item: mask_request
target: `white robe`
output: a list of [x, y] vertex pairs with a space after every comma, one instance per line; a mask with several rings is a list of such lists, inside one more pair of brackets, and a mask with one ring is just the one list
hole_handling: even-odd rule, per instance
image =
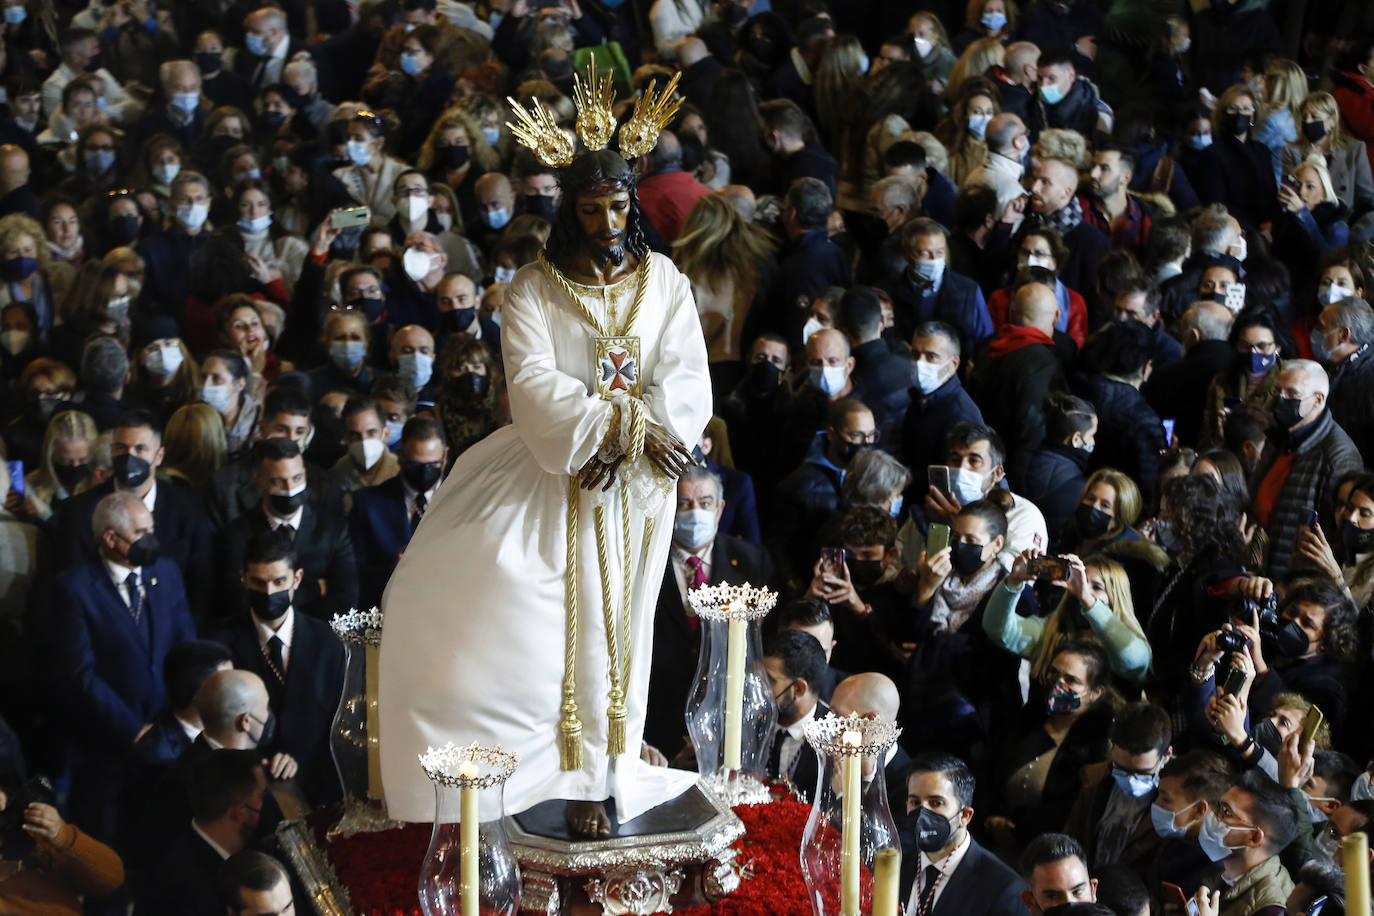
[[[380, 665], [380, 734], [383, 783], [390, 816], [409, 821], [433, 820], [434, 790], [417, 763], [417, 753], [444, 742], [498, 744], [519, 754], [519, 767], [505, 788], [506, 813], [515, 814], [547, 799], [601, 800], [614, 795], [620, 819], [629, 819], [677, 795], [695, 781], [696, 773], [650, 767], [639, 760], [652, 647], [654, 609], [670, 543], [675, 506], [671, 484], [655, 513], [655, 529], [648, 555], [642, 558], [643, 515], [632, 510], [631, 548], [639, 564], [633, 574], [631, 665], [625, 754], [609, 767], [606, 749], [609, 675], [593, 512], [596, 496], [579, 490], [579, 633], [576, 679], [584, 748], [581, 770], [561, 772], [557, 745], [565, 646], [566, 499], [569, 478], [595, 453], [609, 427], [613, 405], [594, 394], [593, 329], [536, 263], [522, 267], [511, 284], [503, 314], [502, 343], [513, 421], [460, 455], [401, 559], [384, 595], [385, 622]], [[712, 411], [704, 340], [688, 281], [667, 258], [651, 253], [650, 286], [631, 334], [640, 337], [643, 398], [649, 416], [689, 446], [696, 443]], [[620, 544], [620, 511], [613, 502], [607, 512], [610, 544]], [[620, 563], [612, 562], [612, 596], [619, 607]], [[484, 808], [484, 821], [497, 813]]]

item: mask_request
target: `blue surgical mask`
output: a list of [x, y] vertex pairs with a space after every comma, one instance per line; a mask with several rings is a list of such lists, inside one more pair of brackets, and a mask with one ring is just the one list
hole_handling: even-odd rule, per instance
[[372, 153], [369, 148], [369, 141], [359, 140], [349, 140], [347, 143], [347, 153], [351, 162], [358, 166], [365, 166], [371, 161]]
[[928, 282], [933, 282], [941, 277], [944, 273], [946, 262], [944, 258], [927, 260], [916, 260], [912, 266], [916, 274]]
[[699, 549], [707, 543], [715, 536], [717, 523], [715, 513], [705, 509], [692, 509], [676, 513], [673, 537], [680, 544], [693, 550]]
[[1156, 790], [1158, 783], [1158, 774], [1142, 774], [1129, 772], [1113, 766], [1111, 772], [1112, 777], [1120, 791], [1129, 798], [1138, 799], [1147, 795]]
[[983, 498], [985, 483], [983, 476], [974, 471], [962, 468], [951, 468], [953, 490], [962, 505], [967, 505]]
[[400, 69], [407, 75], [414, 76], [422, 70], [417, 55], [413, 53], [402, 53], [400, 60]]
[[826, 367], [813, 367], [810, 371], [810, 380], [812, 385], [832, 398], [844, 387], [846, 378], [844, 367], [824, 366]]
[[255, 56], [263, 56], [267, 54], [267, 49], [265, 39], [259, 34], [255, 32], [249, 31], [244, 34], [244, 45], [246, 50], [251, 54]]
[[969, 130], [976, 138], [981, 140], [985, 138], [986, 127], [990, 121], [992, 116], [987, 114], [972, 114], [968, 116], [968, 126]]
[[87, 170], [98, 173], [102, 173], [110, 169], [115, 163], [116, 155], [113, 150], [87, 150], [84, 155], [84, 159]]
[[202, 387], [201, 400], [223, 415], [229, 409], [232, 402], [232, 397], [229, 385], [212, 385], [207, 383]]
[[1330, 358], [1330, 354], [1324, 345], [1326, 336], [1319, 327], [1312, 330], [1310, 336], [1310, 342], [1313, 358], [1319, 362], [1325, 362]]
[[500, 128], [488, 126], [482, 128], [483, 137], [488, 144], [494, 146], [499, 142], [500, 136]]
[[350, 372], [357, 368], [366, 357], [366, 343], [362, 341], [335, 341], [329, 345], [329, 357], [340, 370]]
[[188, 114], [193, 113], [199, 105], [200, 99], [199, 93], [189, 93], [176, 93], [172, 95], [171, 104], [182, 111]]
[[1171, 812], [1157, 803], [1151, 804], [1151, 819], [1154, 830], [1162, 839], [1173, 839], [1183, 837], [1187, 831], [1187, 826], [1179, 826], [1177, 822], [1178, 816], [1199, 804], [1200, 799], [1176, 812]]
[[3, 17], [6, 24], [14, 26], [21, 25], [27, 17], [26, 9], [22, 6], [5, 7]]
[[154, 178], [162, 184], [169, 185], [179, 173], [181, 167], [179, 163], [160, 163], [152, 167], [151, 171]]
[[401, 354], [398, 360], [398, 374], [410, 381], [418, 389], [424, 387], [431, 378], [434, 360], [433, 356], [420, 352]]
[[897, 518], [901, 517], [904, 501], [904, 496], [899, 493], [888, 508], [892, 517]]
[[1052, 106], [1056, 105], [1064, 99], [1066, 92], [1064, 89], [1056, 84], [1045, 85], [1040, 87], [1040, 95], [1045, 103]]
[[246, 233], [255, 235], [263, 233], [267, 231], [271, 224], [272, 218], [270, 214], [253, 218], [246, 218], [238, 220], [238, 226]]
[[489, 211], [485, 214], [484, 218], [490, 228], [498, 230], [503, 228], [511, 219], [511, 215], [508, 208], [497, 208], [499, 209]]
[[1007, 23], [1007, 18], [1005, 14], [997, 11], [984, 13], [979, 22], [989, 31], [997, 31], [1003, 28]]
[[1211, 146], [1213, 141], [1210, 132], [1206, 134], [1192, 134], [1188, 139], [1189, 146], [1195, 150], [1201, 150]]
[[514, 268], [496, 266], [493, 272], [493, 279], [494, 283], [508, 283], [513, 280], [516, 272]]
[[388, 422], [386, 425], [386, 445], [390, 448], [394, 448], [401, 440], [404, 422]]
[[1225, 839], [1232, 830], [1241, 828], [1233, 828], [1221, 821], [1214, 811], [1209, 811], [1202, 820], [1198, 841], [1203, 852], [1214, 862], [1218, 862], [1226, 858], [1236, 850], [1241, 849], [1243, 845], [1229, 846], [1225, 843]]

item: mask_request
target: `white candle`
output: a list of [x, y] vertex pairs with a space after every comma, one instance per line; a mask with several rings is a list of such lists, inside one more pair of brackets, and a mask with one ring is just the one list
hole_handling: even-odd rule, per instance
[[874, 866], [873, 916], [898, 916], [899, 884], [901, 861], [901, 850], [896, 848], [885, 848], [875, 851]]
[[[841, 916], [860, 916], [860, 880], [862, 815], [861, 811], [862, 775], [861, 771], [862, 759], [856, 752], [843, 755], [843, 774], [841, 874], [841, 893], [840, 910]], [[862, 735], [856, 731], [844, 732], [841, 740], [844, 745], [856, 747], [862, 744]]]
[[1340, 849], [1345, 878], [1345, 913], [1349, 916], [1370, 916], [1370, 872], [1367, 835], [1362, 832], [1356, 832], [1348, 835], [1342, 840]]
[[368, 782], [367, 789], [368, 798], [380, 800], [383, 796], [380, 761], [379, 690], [379, 646], [367, 645], [365, 649], [365, 690]]
[[[474, 785], [464, 784], [460, 790], [460, 886], [461, 916], [478, 916], [479, 906], [479, 874], [478, 869], [479, 837], [478, 788]], [[468, 762], [461, 765], [459, 771], [464, 778], [475, 779], [480, 773], [476, 763]]]
[[723, 764], [727, 770], [738, 770], [741, 765], [741, 731], [744, 678], [744, 667], [747, 640], [746, 621], [733, 619], [728, 622], [728, 632]]

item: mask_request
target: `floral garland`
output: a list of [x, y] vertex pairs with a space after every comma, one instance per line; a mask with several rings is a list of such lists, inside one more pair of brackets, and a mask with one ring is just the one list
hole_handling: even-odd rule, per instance
[[[802, 836], [811, 807], [786, 796], [763, 805], [742, 805], [733, 809], [745, 826], [745, 835], [735, 843], [735, 863], [743, 881], [739, 889], [714, 904], [694, 906], [674, 911], [682, 916], [810, 916], [811, 910], [800, 869], [799, 852]], [[429, 826], [415, 825], [396, 830], [325, 840], [323, 824], [317, 834], [347, 891], [356, 916], [422, 916], [416, 893], [416, 881], [430, 840]]]

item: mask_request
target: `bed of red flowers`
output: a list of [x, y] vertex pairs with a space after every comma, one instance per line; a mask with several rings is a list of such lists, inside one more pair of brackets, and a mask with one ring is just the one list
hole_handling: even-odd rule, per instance
[[[785, 796], [763, 805], [739, 806], [734, 809], [746, 828], [744, 836], [734, 844], [738, 851], [734, 860], [743, 880], [738, 890], [716, 903], [677, 910], [684, 916], [809, 916], [811, 910], [799, 865], [799, 849], [810, 806]], [[347, 890], [356, 916], [421, 916], [417, 895], [417, 880], [431, 834], [427, 826], [415, 826], [379, 833], [327, 840], [323, 834], [329, 824], [320, 824], [316, 836], [324, 846], [340, 882]]]

